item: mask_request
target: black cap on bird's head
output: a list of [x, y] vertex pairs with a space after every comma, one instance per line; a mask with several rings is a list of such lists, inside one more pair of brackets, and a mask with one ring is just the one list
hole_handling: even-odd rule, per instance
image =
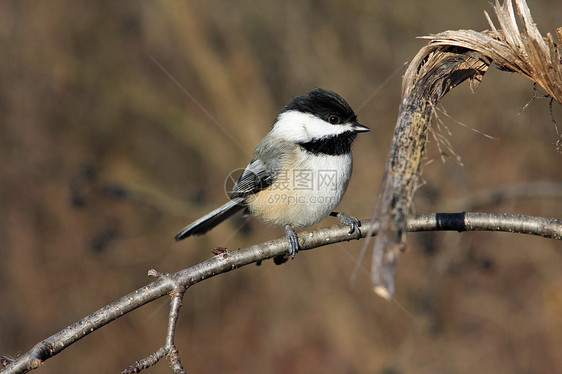
[[356, 114], [347, 102], [338, 94], [332, 91], [320, 88], [315, 88], [302, 95], [292, 98], [290, 102], [281, 110], [280, 114], [290, 111], [296, 111], [311, 114], [333, 125], [344, 124], [353, 124], [354, 132], [362, 132], [369, 131], [370, 129], [358, 123]]
[[274, 123], [271, 133], [273, 137], [298, 144], [307, 151], [313, 153], [321, 153], [329, 155], [339, 155], [349, 153], [351, 149], [351, 145], [355, 139], [358, 133], [369, 131], [369, 128], [358, 123], [356, 114], [347, 102], [339, 95], [332, 91], [316, 88], [300, 96], [295, 97], [282, 109]]

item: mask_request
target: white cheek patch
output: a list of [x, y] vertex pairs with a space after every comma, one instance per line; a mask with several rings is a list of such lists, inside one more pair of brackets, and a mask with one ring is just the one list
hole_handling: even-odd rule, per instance
[[308, 142], [313, 140], [336, 135], [346, 132], [353, 131], [352, 124], [333, 125], [309, 113], [304, 113], [296, 111], [287, 111], [280, 115], [271, 132], [275, 135], [284, 140], [295, 142]]

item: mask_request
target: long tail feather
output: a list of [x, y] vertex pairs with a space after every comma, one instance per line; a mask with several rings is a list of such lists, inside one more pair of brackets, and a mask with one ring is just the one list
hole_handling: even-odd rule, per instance
[[190, 224], [178, 233], [175, 237], [176, 242], [192, 235], [200, 235], [205, 233], [213, 228], [237, 212], [245, 208], [245, 206], [241, 205], [242, 199], [233, 199]]

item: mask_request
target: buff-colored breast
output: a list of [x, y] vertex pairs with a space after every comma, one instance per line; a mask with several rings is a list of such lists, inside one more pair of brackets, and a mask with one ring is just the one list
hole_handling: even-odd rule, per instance
[[288, 224], [296, 228], [305, 227], [315, 224], [332, 212], [339, 203], [346, 189], [351, 173], [351, 154], [336, 156], [312, 154], [305, 152], [297, 152], [294, 157], [288, 158], [284, 161], [283, 171], [278, 174], [274, 183], [265, 189], [247, 198], [247, 202], [251, 213], [264, 222], [275, 225], [283, 226]]

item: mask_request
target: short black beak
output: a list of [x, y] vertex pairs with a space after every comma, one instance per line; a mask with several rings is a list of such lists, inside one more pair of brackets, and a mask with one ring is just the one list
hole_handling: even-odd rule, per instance
[[355, 123], [353, 126], [353, 131], [357, 133], [366, 132], [370, 131], [370, 128], [367, 127], [358, 123]]

